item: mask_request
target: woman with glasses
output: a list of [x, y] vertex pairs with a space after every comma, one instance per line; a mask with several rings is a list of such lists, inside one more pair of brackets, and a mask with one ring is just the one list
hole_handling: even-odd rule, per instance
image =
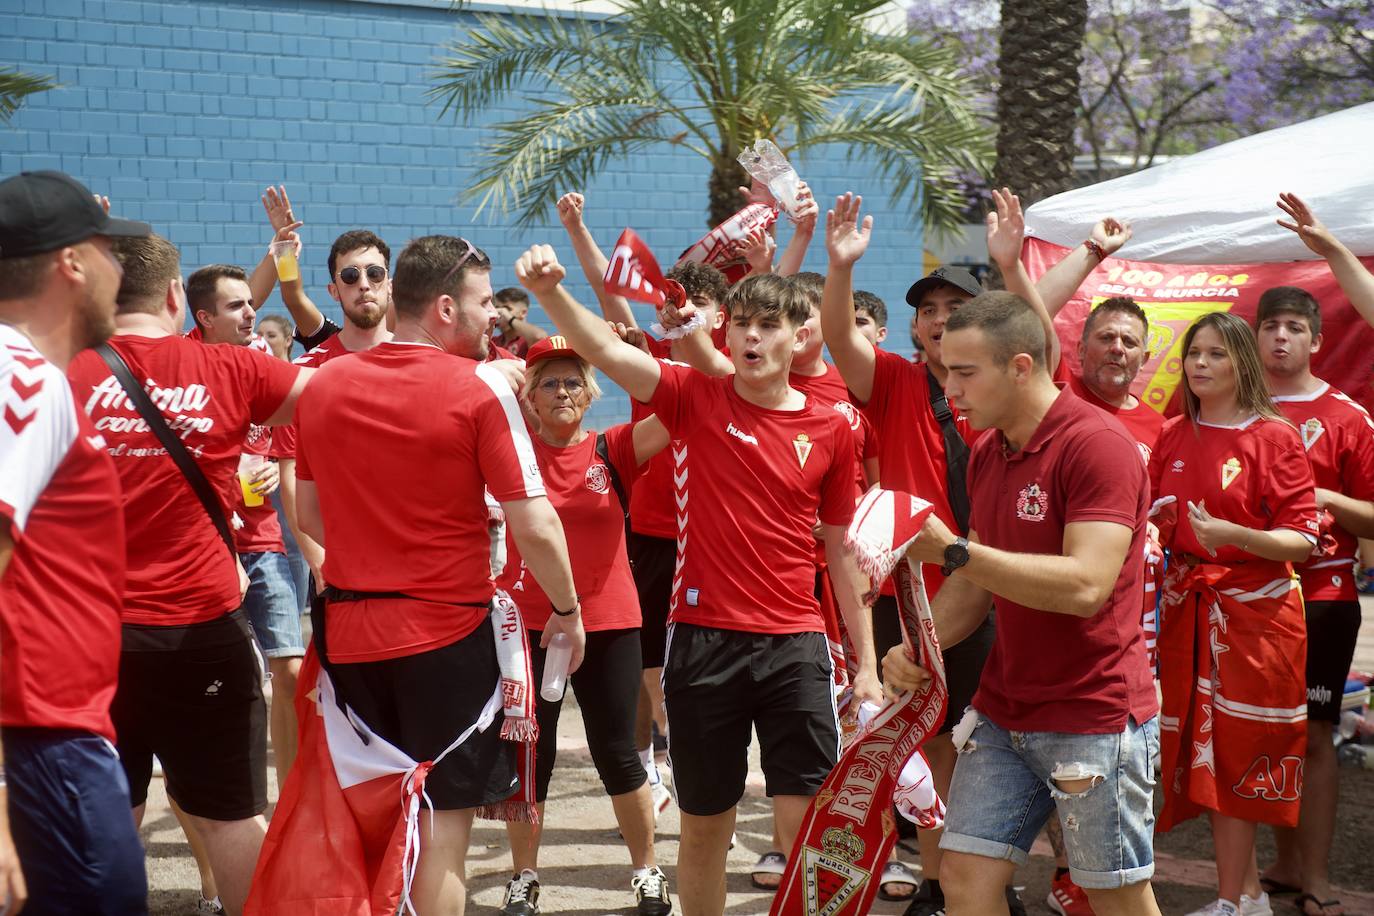
[[[668, 444], [668, 432], [655, 416], [598, 433], [582, 428], [584, 413], [600, 393], [591, 367], [569, 348], [562, 336], [551, 336], [533, 345], [526, 356], [527, 372], [523, 396], [538, 425], [531, 437], [547, 494], [562, 520], [587, 637], [584, 661], [570, 679], [581, 709], [591, 756], [611, 802], [634, 869], [631, 881], [638, 913], [659, 916], [672, 912], [666, 879], [654, 859], [654, 816], [647, 774], [633, 739], [641, 676], [640, 609], [625, 550], [626, 514], [630, 488], [645, 462]], [[523, 564], [514, 541], [507, 538], [507, 563], [496, 585], [513, 597], [530, 632], [534, 684], [541, 684], [546, 652], [538, 646], [552, 607]], [[537, 914], [540, 825], [513, 821], [507, 824], [515, 870], [500, 912], [509, 916]], [[554, 762], [561, 701], [550, 702], [540, 697], [537, 703], [538, 741], [535, 749], [534, 795], [541, 822]]]
[[1300, 587], [1292, 566], [1308, 557], [1316, 543], [1317, 521], [1313, 476], [1298, 431], [1282, 417], [1271, 400], [1251, 327], [1235, 316], [1215, 311], [1191, 325], [1183, 340], [1184, 415], [1166, 423], [1151, 458], [1150, 473], [1161, 543], [1171, 551], [1160, 615], [1161, 767], [1164, 801], [1157, 828], [1162, 831], [1206, 811], [1211, 819], [1220, 898], [1190, 916], [1226, 916], [1271, 913], [1255, 867], [1254, 846], [1257, 822], [1292, 827], [1297, 824], [1306, 738], [1306, 636]]

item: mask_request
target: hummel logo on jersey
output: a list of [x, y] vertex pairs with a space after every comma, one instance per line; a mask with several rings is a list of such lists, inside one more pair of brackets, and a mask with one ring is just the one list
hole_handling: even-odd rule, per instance
[[726, 432], [731, 435], [744, 442], [755, 446], [759, 445], [758, 440], [752, 435], [744, 432], [736, 427], [732, 422], [728, 422]]

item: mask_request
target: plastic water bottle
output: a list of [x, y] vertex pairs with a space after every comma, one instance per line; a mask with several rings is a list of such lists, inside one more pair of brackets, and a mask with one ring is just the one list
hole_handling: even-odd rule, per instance
[[795, 216], [798, 206], [799, 176], [778, 147], [769, 140], [760, 139], [751, 147], [747, 147], [737, 156], [737, 161], [752, 177], [765, 184], [773, 196], [790, 216]]
[[571, 656], [572, 646], [571, 637], [565, 633], [558, 633], [551, 640], [547, 650], [540, 696], [545, 700], [551, 702], [560, 701], [564, 695]]

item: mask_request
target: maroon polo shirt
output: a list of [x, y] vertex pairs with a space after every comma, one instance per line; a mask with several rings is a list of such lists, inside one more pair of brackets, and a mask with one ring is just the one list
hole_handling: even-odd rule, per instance
[[1022, 450], [1008, 454], [1002, 433], [984, 436], [972, 449], [969, 471], [972, 527], [984, 545], [1016, 553], [1062, 555], [1064, 527], [1069, 523], [1102, 521], [1125, 525], [1133, 531], [1132, 543], [1112, 593], [1102, 608], [1089, 618], [1035, 610], [996, 596], [996, 641], [984, 669], [973, 706], [999, 726], [1014, 731], [1102, 734], [1123, 731], [1129, 714], [1140, 724], [1157, 715], [1158, 703], [1147, 663], [1140, 602], [1149, 489], [1136, 443], [1116, 419], [1063, 390]]

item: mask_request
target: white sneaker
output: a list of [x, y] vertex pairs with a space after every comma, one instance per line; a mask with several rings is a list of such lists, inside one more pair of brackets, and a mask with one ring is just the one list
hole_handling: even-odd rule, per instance
[[1257, 899], [1245, 895], [1241, 896], [1238, 910], [1241, 916], [1274, 916], [1268, 894], [1263, 891]]
[[1191, 912], [1186, 916], [1239, 916], [1241, 911], [1235, 904], [1223, 899], [1218, 899], [1207, 905]]

